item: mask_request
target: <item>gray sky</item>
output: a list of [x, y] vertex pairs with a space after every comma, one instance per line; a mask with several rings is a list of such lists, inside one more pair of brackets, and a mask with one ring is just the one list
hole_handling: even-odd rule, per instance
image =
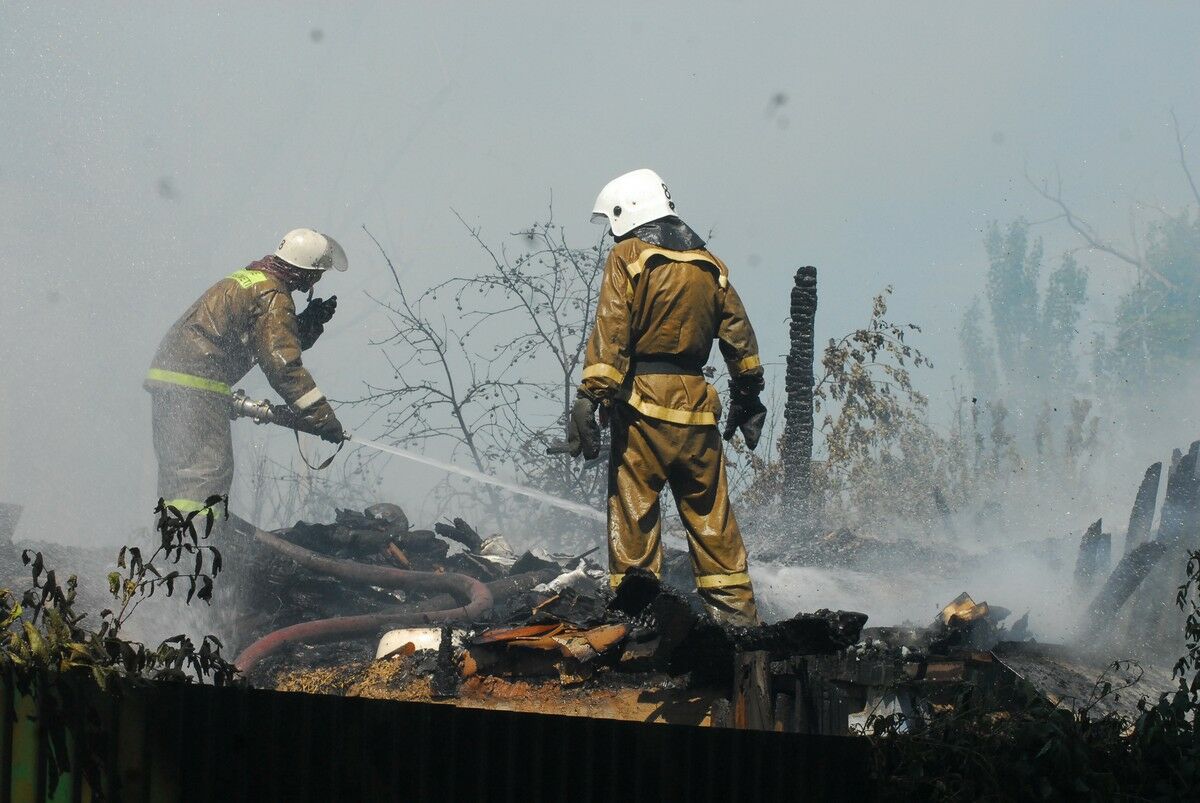
[[[303, 225], [329, 231], [346, 245], [352, 272], [326, 280], [342, 303], [325, 339], [305, 360], [329, 395], [348, 398], [386, 367], [366, 342], [383, 324], [362, 291], [386, 291], [390, 278], [359, 226], [365, 223], [383, 240], [413, 288], [484, 266], [450, 209], [457, 209], [493, 241], [543, 215], [552, 192], [556, 217], [588, 244], [596, 234], [586, 220], [596, 192], [611, 176], [652, 166], [666, 178], [683, 214], [730, 266], [769, 356], [783, 352], [787, 293], [795, 266], [812, 263], [820, 268], [819, 337], [834, 335], [866, 319], [872, 292], [896, 284], [895, 317], [921, 322], [938, 369], [929, 386], [945, 388], [959, 361], [954, 333], [962, 309], [982, 286], [982, 232], [991, 219], [1048, 218], [1053, 211], [1025, 185], [1021, 172], [1061, 172], [1068, 195], [1099, 228], [1126, 237], [1130, 208], [1138, 202], [1178, 209], [1189, 200], [1177, 162], [1169, 112], [1173, 107], [1186, 127], [1200, 126], [1200, 7], [1194, 4], [1072, 3], [616, 3], [360, 4], [240, 3], [77, 4], [0, 2], [0, 226], [6, 284], [0, 299], [0, 500], [26, 503], [28, 529], [69, 540], [87, 539], [89, 516], [100, 510], [123, 527], [145, 524], [154, 495], [148, 400], [140, 381], [161, 334], [210, 283], [269, 251], [285, 230]], [[1110, 298], [1128, 278], [1120, 266], [1083, 254], [1097, 290]], [[1049, 255], [1076, 243], [1058, 226], [1045, 226]]]

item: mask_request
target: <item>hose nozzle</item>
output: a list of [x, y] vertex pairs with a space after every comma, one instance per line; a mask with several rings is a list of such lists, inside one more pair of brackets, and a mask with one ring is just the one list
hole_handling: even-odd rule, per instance
[[266, 399], [259, 401], [249, 398], [243, 390], [239, 389], [233, 392], [231, 399], [230, 418], [235, 419], [243, 417], [252, 419], [256, 424], [280, 423], [277, 408]]

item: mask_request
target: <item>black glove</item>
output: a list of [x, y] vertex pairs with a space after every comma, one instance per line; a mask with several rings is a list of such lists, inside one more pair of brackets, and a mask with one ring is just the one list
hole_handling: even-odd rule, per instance
[[595, 459], [600, 453], [601, 431], [596, 419], [597, 404], [586, 396], [578, 396], [567, 419], [567, 441], [554, 443], [546, 451], [550, 454], [569, 454], [574, 457], [582, 454], [586, 460]]
[[731, 395], [730, 404], [723, 436], [724, 440], [730, 441], [736, 431], [740, 429], [748, 449], [754, 450], [761, 436], [767, 414], [767, 410], [759, 398], [761, 387], [752, 387], [740, 386], [731, 380], [730, 387]]
[[345, 440], [345, 433], [342, 426], [328, 401], [321, 400], [303, 413], [301, 417], [301, 428], [332, 443], [339, 443]]
[[309, 350], [323, 332], [324, 324], [330, 320], [336, 312], [337, 298], [335, 294], [328, 299], [316, 298], [309, 302], [305, 309], [297, 315], [297, 320], [300, 342], [302, 350]]

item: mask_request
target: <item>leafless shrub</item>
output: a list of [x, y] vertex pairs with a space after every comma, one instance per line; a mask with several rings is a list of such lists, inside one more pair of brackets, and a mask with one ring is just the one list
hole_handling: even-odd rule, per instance
[[[387, 252], [375, 241], [396, 282], [395, 291], [386, 298], [373, 299], [386, 311], [394, 331], [377, 343], [393, 372], [388, 381], [368, 383], [368, 393], [355, 401], [384, 419], [385, 438], [403, 447], [433, 450], [485, 473], [503, 475], [540, 490], [597, 505], [604, 496], [605, 480], [598, 461], [583, 465], [565, 456], [547, 456], [545, 447], [560, 437], [581, 368], [607, 251], [602, 242], [586, 248], [571, 246], [563, 229], [553, 221], [552, 209], [546, 220], [510, 235], [517, 248], [491, 245], [459, 216], [485, 258], [485, 267], [476, 275], [451, 278], [419, 293], [404, 287]], [[542, 536], [565, 528], [549, 525], [573, 518], [546, 510], [531, 519], [525, 502], [518, 520], [511, 501], [493, 488], [462, 484], [448, 477], [436, 489], [438, 508], [482, 506], [497, 526], [519, 520], [525, 532], [542, 530]]]

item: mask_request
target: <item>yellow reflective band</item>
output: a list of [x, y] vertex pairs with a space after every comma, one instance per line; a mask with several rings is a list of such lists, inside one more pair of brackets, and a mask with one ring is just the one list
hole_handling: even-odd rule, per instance
[[731, 371], [735, 373], [741, 374], [759, 367], [762, 365], [759, 355], [751, 355], [738, 362], [730, 364]]
[[694, 251], [678, 251], [660, 248], [648, 248], [640, 252], [636, 260], [626, 265], [626, 270], [631, 278], [637, 277], [644, 270], [646, 262], [651, 258], [657, 256], [663, 257], [671, 261], [683, 263], [690, 262], [701, 262], [712, 266], [717, 269], [719, 276], [719, 282], [722, 289], [727, 286], [726, 270], [715, 259], [705, 253]]
[[202, 511], [207, 509], [211, 506], [206, 505], [202, 502], [190, 499], [180, 498], [179, 499], [167, 500], [163, 503], [169, 507], [173, 507], [185, 514], [195, 511]]
[[636, 410], [646, 416], [671, 423], [686, 425], [693, 425], [716, 426], [717, 420], [715, 413], [708, 411], [691, 411], [668, 408], [645, 401], [636, 390], [631, 390], [627, 403]]
[[750, 577], [745, 571], [731, 574], [720, 574], [696, 576], [696, 584], [698, 588], [718, 588], [737, 585], [748, 585], [750, 582]]
[[162, 382], [228, 395], [232, 392], [230, 386], [218, 381], [183, 373], [153, 368], [147, 372], [147, 379]]
[[264, 272], [251, 270], [240, 270], [227, 277], [237, 282], [243, 289], [247, 289], [268, 279], [268, 275]]
[[601, 377], [610, 379], [619, 384], [623, 383], [626, 375], [613, 366], [607, 364], [597, 363], [584, 368], [582, 375], [582, 379]]
[[610, 585], [612, 589], [615, 589], [623, 582], [625, 575], [624, 573], [610, 573]]

